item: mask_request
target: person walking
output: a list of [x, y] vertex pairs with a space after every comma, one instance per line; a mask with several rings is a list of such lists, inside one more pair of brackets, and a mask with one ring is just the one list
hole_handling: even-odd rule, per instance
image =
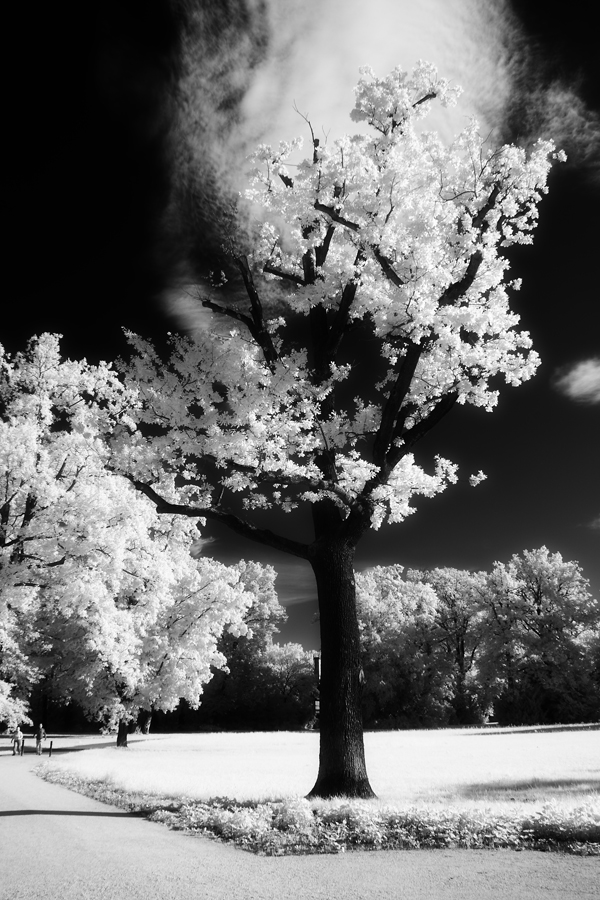
[[36, 731], [35, 738], [36, 736], [36, 754], [41, 756], [42, 752], [42, 742], [46, 737], [46, 733], [43, 727], [42, 723], [40, 723]]
[[13, 756], [16, 755], [20, 757], [23, 740], [23, 733], [18, 725], [12, 735], [13, 741]]

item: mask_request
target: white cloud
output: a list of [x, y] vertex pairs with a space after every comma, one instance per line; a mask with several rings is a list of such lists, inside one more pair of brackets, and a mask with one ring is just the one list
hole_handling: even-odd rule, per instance
[[484, 120], [483, 131], [494, 126], [487, 113], [497, 114], [497, 106], [504, 107], [511, 89], [511, 77], [503, 58], [508, 16], [506, 0], [484, 3], [479, 0], [372, 0], [345, 0], [343, 13], [337, 0], [304, 0], [303, 4], [272, 0], [273, 7], [302, 9], [305, 18], [296, 29], [294, 41], [288, 46], [284, 61], [277, 52], [258, 70], [244, 103], [248, 126], [264, 125], [263, 139], [269, 142], [302, 134], [308, 140], [309, 131], [294, 109], [294, 101], [300, 111], [308, 114], [318, 137], [323, 138], [322, 127], [334, 138], [358, 128], [348, 117], [354, 101], [353, 89], [361, 65], [370, 65], [381, 77], [398, 65], [410, 70], [420, 57], [437, 65], [441, 75], [466, 89], [459, 108], [453, 110], [437, 110], [426, 126], [440, 131], [449, 137], [463, 128], [473, 113]]
[[600, 515], [599, 515], [589, 523], [589, 527], [593, 529], [600, 530]]
[[557, 389], [570, 399], [580, 402], [594, 404], [600, 403], [600, 357], [581, 361], [561, 370], [555, 382]]

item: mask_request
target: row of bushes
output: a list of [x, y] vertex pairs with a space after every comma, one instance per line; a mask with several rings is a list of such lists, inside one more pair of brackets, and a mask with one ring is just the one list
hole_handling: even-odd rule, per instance
[[265, 855], [339, 853], [347, 850], [464, 848], [469, 849], [559, 850], [586, 855], [600, 855], [600, 827], [597, 808], [591, 802], [569, 809], [552, 802], [527, 813], [519, 809], [501, 812], [490, 809], [426, 807], [397, 809], [357, 800], [319, 801], [296, 798], [258, 803], [216, 798], [204, 802], [128, 792], [104, 781], [89, 781], [65, 770], [46, 767], [39, 772], [46, 780], [63, 785], [100, 801], [143, 814], [152, 820], [189, 833], [209, 835]]

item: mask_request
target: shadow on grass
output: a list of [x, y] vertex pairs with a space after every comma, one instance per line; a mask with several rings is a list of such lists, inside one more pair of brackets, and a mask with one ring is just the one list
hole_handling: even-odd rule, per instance
[[[52, 756], [59, 755], [93, 749], [121, 749], [116, 747], [116, 741], [108, 742], [96, 742], [90, 737], [90, 742], [82, 744], [75, 744], [64, 746], [53, 746], [52, 751]], [[33, 743], [29, 746], [25, 745], [24, 754], [26, 755], [35, 754], [36, 751]], [[45, 746], [40, 757], [48, 758], [49, 754], [49, 747]], [[129, 738], [130, 745], [142, 740]]]
[[107, 812], [60, 810], [34, 809], [28, 810], [12, 810], [0, 811], [0, 817], [33, 816], [33, 815], [56, 816], [70, 816], [93, 817], [117, 817], [121, 818], [139, 814], [122, 811], [111, 811]]
[[547, 779], [531, 779], [512, 782], [508, 781], [488, 782], [466, 785], [460, 791], [459, 796], [469, 799], [487, 798], [499, 800], [504, 799], [527, 799], [526, 795], [531, 794], [537, 799], [541, 795], [548, 795], [554, 798], [564, 795], [600, 793], [600, 777], [593, 776], [583, 779], [579, 778]]
[[[97, 749], [116, 748], [116, 742], [109, 743], [105, 742], [101, 743], [92, 743], [60, 747], [53, 747], [52, 756], [61, 754], [77, 752], [92, 749]], [[132, 740], [130, 743], [134, 743]]]
[[494, 735], [492, 736], [519, 734], [536, 733], [566, 732], [587, 731], [595, 731], [600, 730], [600, 723], [585, 723], [573, 725], [569, 724], [565, 725], [511, 726], [501, 726], [488, 724], [487, 726], [477, 726], [472, 729], [468, 727], [459, 730], [466, 735], [471, 736]]

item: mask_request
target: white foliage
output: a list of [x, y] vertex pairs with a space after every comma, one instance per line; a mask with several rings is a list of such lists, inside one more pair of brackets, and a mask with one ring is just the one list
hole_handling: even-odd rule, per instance
[[[154, 505], [135, 490], [131, 482], [107, 469], [108, 451], [106, 437], [118, 416], [122, 427], [128, 427], [131, 398], [110, 367], [61, 360], [58, 336], [44, 335], [31, 341], [26, 353], [11, 359], [2, 354], [0, 445], [0, 669], [22, 693], [49, 667], [65, 699], [75, 698], [92, 714], [111, 720], [133, 715], [138, 707], [173, 709], [182, 696], [196, 706], [204, 685], [211, 677], [210, 667], [225, 665], [216, 644], [225, 626], [239, 634], [247, 631], [242, 617], [255, 596], [245, 583], [245, 564], [231, 568], [206, 558], [195, 560], [190, 553], [198, 535], [195, 521], [179, 517], [158, 515]], [[272, 589], [274, 572], [264, 574]]]
[[28, 710], [27, 704], [22, 700], [14, 696], [14, 685], [4, 681], [0, 680], [0, 722], [5, 723], [8, 730], [12, 730], [19, 725], [24, 724], [32, 725], [33, 723], [27, 714]]
[[[164, 361], [149, 343], [131, 334], [135, 358], [128, 372], [128, 392], [137, 393], [132, 426], [114, 445], [116, 465], [152, 487], [166, 500], [214, 510], [224, 494], [240, 494], [246, 511], [277, 506], [285, 511], [329, 497], [345, 519], [358, 510], [367, 511], [372, 528], [410, 515], [414, 495], [432, 496], [457, 479], [455, 465], [439, 458], [433, 475], [425, 471], [409, 451], [454, 401], [491, 409], [497, 404], [499, 379], [516, 386], [533, 376], [540, 360], [509, 306], [509, 294], [519, 283], [507, 281], [506, 246], [530, 242], [554, 151], [551, 142], [538, 142], [528, 151], [513, 146], [487, 147], [474, 121], [448, 146], [422, 126], [433, 103], [454, 104], [458, 95], [430, 64], [420, 62], [410, 76], [399, 69], [379, 80], [368, 67], [361, 71], [352, 118], [370, 123], [371, 133], [347, 136], [330, 144], [314, 141], [312, 156], [293, 167], [289, 161], [299, 142], [257, 148], [251, 184], [242, 200], [259, 212], [250, 255], [242, 259], [248, 302], [230, 306], [201, 296], [205, 306], [233, 326], [172, 339], [171, 359]], [[371, 362], [361, 360], [361, 346], [352, 344], [354, 333], [360, 333]], [[196, 464], [199, 458], [211, 464], [211, 473]]]

